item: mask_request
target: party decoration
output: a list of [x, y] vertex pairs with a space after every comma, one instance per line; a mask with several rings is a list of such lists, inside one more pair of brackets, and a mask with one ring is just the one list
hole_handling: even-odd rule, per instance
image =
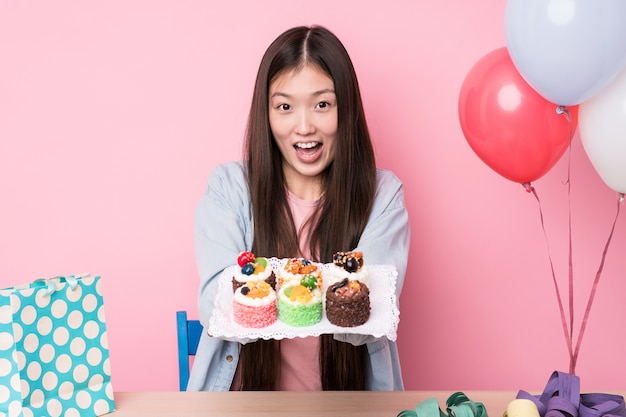
[[515, 66], [527, 82], [540, 94], [549, 101], [560, 105], [569, 106], [582, 103], [607, 86], [626, 64], [626, 0], [508, 0], [505, 13], [505, 26], [506, 44]]
[[[523, 184], [527, 184], [541, 177], [553, 167], [563, 154], [569, 145], [571, 134], [576, 129], [578, 106], [562, 109], [540, 96], [522, 77], [516, 69], [506, 48], [502, 47], [487, 54], [474, 64], [465, 78], [460, 93], [458, 106], [459, 118], [463, 132], [470, 146], [480, 159], [495, 171], [509, 180]], [[559, 109], [567, 113], [559, 114]]]
[[583, 103], [579, 107], [580, 136], [585, 151], [595, 169], [604, 182], [612, 189], [622, 194], [626, 194], [626, 69], [624, 69], [611, 84], [591, 99]]

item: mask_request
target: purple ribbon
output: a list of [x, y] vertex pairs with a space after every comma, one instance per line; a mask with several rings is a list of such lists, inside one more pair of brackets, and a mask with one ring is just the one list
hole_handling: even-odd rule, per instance
[[541, 395], [533, 395], [525, 391], [519, 390], [517, 399], [528, 399], [535, 403], [541, 417], [626, 417], [626, 406], [623, 396], [605, 393], [580, 393], [580, 379], [575, 375], [554, 371]]

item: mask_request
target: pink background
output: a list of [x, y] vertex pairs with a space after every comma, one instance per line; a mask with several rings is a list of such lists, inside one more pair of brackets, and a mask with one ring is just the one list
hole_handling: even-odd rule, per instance
[[[331, 28], [344, 42], [357, 68], [379, 166], [393, 169], [404, 182], [413, 231], [410, 264], [401, 303], [399, 341], [407, 389], [542, 389], [553, 370], [567, 371], [568, 358], [550, 271], [550, 253], [563, 295], [567, 295], [568, 257], [568, 163], [571, 158], [571, 195], [576, 334], [616, 209], [616, 194], [603, 183], [590, 164], [576, 135], [572, 148], [551, 172], [534, 183], [541, 203], [523, 189], [492, 171], [472, 152], [461, 131], [457, 114], [458, 93], [467, 71], [483, 55], [504, 45], [504, 0], [454, 1], [240, 1], [58, 1], [50, 2], [0, 2], [0, 287], [22, 284], [40, 277], [87, 272], [103, 276], [114, 386], [116, 390], [177, 390], [175, 310], [186, 309], [195, 318], [197, 278], [192, 241], [192, 217], [210, 171], [219, 162], [238, 159], [257, 64], [268, 43], [289, 26], [317, 23]], [[625, 272], [626, 224], [619, 218], [581, 349], [578, 369], [583, 390], [626, 390]], [[544, 212], [548, 246], [540, 223], [539, 206]]]

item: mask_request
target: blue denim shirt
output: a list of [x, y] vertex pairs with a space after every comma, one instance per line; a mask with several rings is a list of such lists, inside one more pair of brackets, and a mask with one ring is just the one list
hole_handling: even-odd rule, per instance
[[[214, 304], [218, 286], [217, 278], [224, 269], [232, 265], [240, 252], [250, 250], [252, 244], [253, 222], [245, 174], [245, 165], [241, 162], [230, 162], [217, 166], [209, 179], [208, 186], [197, 207], [195, 218], [194, 234], [196, 255], [200, 279], [198, 312], [200, 321], [207, 329]], [[404, 194], [402, 184], [391, 171], [377, 169], [377, 190], [371, 215], [357, 247], [352, 249], [363, 252], [368, 264], [391, 264], [397, 268], [396, 300], [399, 300], [407, 267], [410, 233], [408, 214], [404, 204]], [[205, 330], [202, 335], [194, 361], [188, 386], [189, 391], [216, 391], [229, 390], [235, 374], [239, 353], [240, 341], [219, 339], [209, 336]], [[403, 384], [400, 363], [396, 343], [385, 338], [376, 338], [368, 335], [336, 334], [335, 339], [356, 345], [367, 344], [370, 359], [368, 369], [368, 390], [403, 390]]]

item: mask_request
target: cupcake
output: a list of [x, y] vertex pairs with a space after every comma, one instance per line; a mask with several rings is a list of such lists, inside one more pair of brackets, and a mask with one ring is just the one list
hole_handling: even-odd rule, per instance
[[234, 294], [233, 299], [232, 306], [234, 322], [242, 326], [250, 328], [260, 328], [268, 326], [276, 321], [277, 317], [277, 301], [276, 292], [264, 281], [251, 281], [237, 288]]
[[236, 265], [233, 270], [232, 285], [234, 291], [248, 282], [255, 281], [264, 281], [270, 285], [275, 291], [276, 287], [276, 278], [273, 270], [264, 257], [256, 257], [252, 252], [246, 251], [239, 254]]
[[328, 271], [328, 279], [330, 285], [342, 281], [346, 278], [351, 281], [357, 280], [365, 284], [369, 284], [369, 272], [367, 268], [364, 264], [364, 260], [362, 252], [336, 252], [333, 256], [333, 264]]
[[320, 268], [307, 259], [301, 258], [292, 258], [286, 260], [284, 267], [278, 271], [278, 287], [280, 288], [286, 284], [293, 283], [299, 284], [304, 277], [309, 277], [309, 280], [315, 279], [318, 287], [321, 291], [322, 285], [322, 273]]
[[291, 281], [280, 287], [278, 294], [278, 319], [286, 324], [299, 327], [310, 326], [315, 324], [321, 321], [323, 309], [322, 306], [322, 293], [318, 285], [317, 281], [311, 274], [302, 278], [300, 282]]
[[371, 308], [370, 304], [369, 289], [367, 285], [357, 280], [344, 279], [328, 287], [326, 294], [326, 316], [330, 323], [342, 327], [353, 327], [361, 325], [369, 320]]

